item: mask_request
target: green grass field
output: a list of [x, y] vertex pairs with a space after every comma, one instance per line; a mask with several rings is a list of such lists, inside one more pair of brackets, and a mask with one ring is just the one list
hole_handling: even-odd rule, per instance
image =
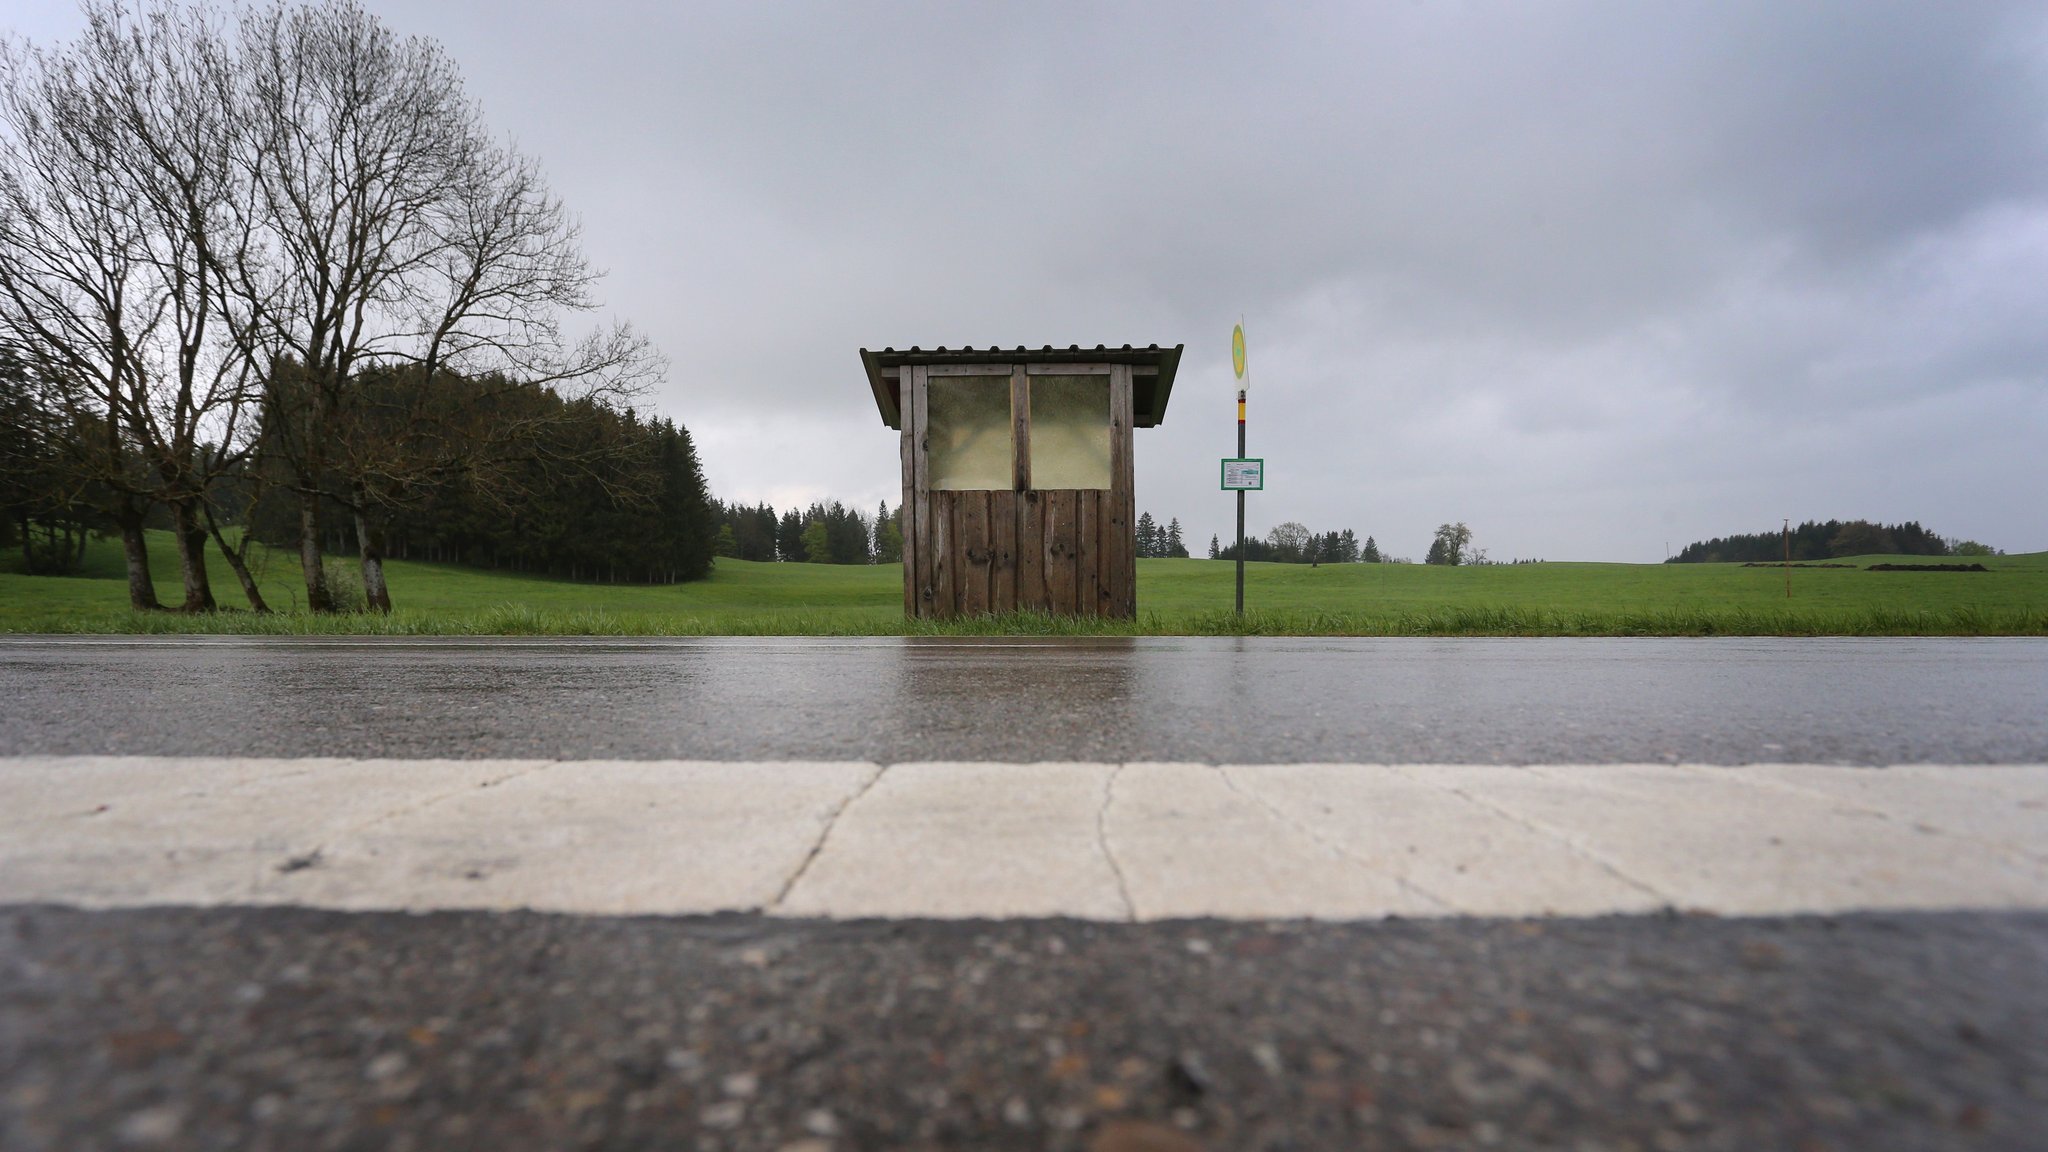
[[[1246, 617], [1231, 613], [1233, 565], [1201, 560], [1139, 561], [1139, 620], [1118, 622], [1061, 620], [1031, 614], [929, 625], [902, 619], [900, 569], [722, 561], [707, 582], [668, 586], [597, 585], [407, 561], [387, 565], [396, 611], [391, 617], [351, 614], [317, 617], [295, 610], [303, 600], [294, 555], [259, 553], [258, 582], [276, 613], [268, 617], [232, 610], [201, 616], [129, 613], [117, 543], [96, 540], [78, 577], [23, 575], [18, 552], [0, 558], [0, 631], [122, 633], [693, 635], [1093, 634], [1112, 635], [2048, 635], [2048, 552], [1984, 559], [1989, 573], [1889, 573], [1794, 566], [1790, 600], [1779, 569], [1718, 565], [1644, 565], [1581, 563], [1445, 568], [1416, 565], [1248, 565]], [[170, 538], [152, 535], [152, 563], [160, 598], [175, 602], [181, 595]], [[226, 565], [209, 551], [216, 596], [224, 606], [244, 603]], [[1914, 561], [1904, 557], [1868, 557], [1853, 562]], [[333, 558], [336, 568], [352, 572], [352, 560]]]

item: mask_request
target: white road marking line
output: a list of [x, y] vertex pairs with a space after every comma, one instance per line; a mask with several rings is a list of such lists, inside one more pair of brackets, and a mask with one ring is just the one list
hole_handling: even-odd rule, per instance
[[591, 914], [683, 914], [738, 910], [797, 916], [992, 917], [1069, 915], [1094, 919], [1596, 915], [1673, 907], [1719, 914], [1821, 913], [1867, 909], [2048, 909], [2048, 765], [1870, 768], [1805, 765], [1592, 765], [1586, 766], [1101, 764], [617, 761], [0, 757], [0, 900], [91, 906], [282, 904], [351, 909], [529, 908]]

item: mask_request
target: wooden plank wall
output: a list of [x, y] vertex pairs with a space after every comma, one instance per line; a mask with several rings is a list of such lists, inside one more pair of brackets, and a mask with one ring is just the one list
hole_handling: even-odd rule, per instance
[[[1136, 614], [1131, 372], [1128, 366], [1112, 366], [1107, 381], [1111, 396], [1111, 488], [1107, 490], [1044, 490], [1029, 487], [1028, 459], [1017, 463], [1016, 491], [930, 491], [925, 484], [928, 442], [926, 368], [905, 368], [905, 602], [908, 615], [943, 618], [1029, 609], [1064, 615], [1132, 617]], [[1026, 382], [1022, 370], [1012, 376], [1013, 410], [1017, 412], [1017, 440], [1024, 443]]]
[[1132, 371], [1129, 365], [1112, 365], [1110, 377], [1111, 449], [1111, 489], [1103, 494], [1102, 525], [1103, 548], [1102, 615], [1117, 618], [1135, 618], [1135, 532], [1133, 448], [1134, 417]]
[[903, 493], [899, 509], [902, 539], [902, 562], [904, 577], [904, 609], [907, 617], [915, 618], [926, 614], [921, 594], [927, 586], [919, 567], [919, 558], [927, 554], [922, 542], [920, 507], [925, 504], [919, 479], [923, 458], [921, 447], [924, 428], [921, 415], [925, 390], [912, 387], [915, 368], [905, 367], [900, 370], [898, 393], [901, 430], [901, 454]]
[[935, 581], [935, 558], [944, 541], [927, 486], [928, 446], [927, 369], [908, 365], [901, 369], [900, 395], [909, 406], [909, 418], [904, 421], [909, 432], [911, 457], [909, 467], [913, 496], [904, 503], [911, 510], [905, 525], [905, 578], [914, 591], [912, 613], [916, 617], [936, 616], [938, 608]]
[[935, 491], [920, 503], [919, 523], [928, 526], [929, 538], [918, 545], [918, 555], [930, 555], [930, 577], [910, 600], [926, 609], [915, 614], [942, 618], [1027, 609], [1065, 615], [1131, 617], [1135, 614], [1133, 543], [1127, 505], [1110, 490], [1037, 490], [1024, 493], [1000, 491]]
[[1018, 503], [1017, 572], [1017, 605], [1020, 610], [1051, 612], [1047, 580], [1046, 534], [1048, 493], [1028, 490], [1015, 495]]

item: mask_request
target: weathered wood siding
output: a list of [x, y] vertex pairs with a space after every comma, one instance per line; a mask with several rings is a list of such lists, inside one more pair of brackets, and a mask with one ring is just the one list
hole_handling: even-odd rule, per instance
[[[944, 618], [1027, 609], [1069, 615], [1132, 618], [1136, 615], [1132, 373], [1126, 365], [1060, 365], [1063, 374], [1102, 374], [1110, 396], [1111, 488], [1048, 490], [1031, 487], [1028, 457], [1028, 377], [1022, 367], [1010, 368], [1016, 463], [1013, 491], [933, 491], [928, 484], [927, 368], [908, 366], [902, 369], [903, 422], [905, 611], [914, 617]], [[975, 374], [991, 374], [1005, 369], [993, 364]]]

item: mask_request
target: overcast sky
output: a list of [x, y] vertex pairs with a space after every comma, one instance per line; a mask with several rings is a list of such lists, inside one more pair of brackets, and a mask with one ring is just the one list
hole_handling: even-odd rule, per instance
[[[391, 27], [445, 44], [493, 126], [538, 158], [584, 225], [610, 312], [645, 329], [674, 361], [654, 405], [692, 429], [715, 495], [749, 502], [898, 501], [897, 441], [876, 414], [856, 356], [860, 346], [1181, 343], [1187, 348], [1165, 423], [1137, 434], [1138, 507], [1181, 520], [1194, 551], [1233, 529], [1216, 462], [1235, 447], [1228, 334], [1243, 315], [1251, 359], [1250, 454], [1268, 459], [1268, 488], [1249, 502], [1254, 531], [1286, 519], [1373, 536], [1391, 553], [1420, 558], [1437, 523], [1464, 520], [1491, 557], [1653, 561], [1691, 540], [1814, 518], [1907, 520], [2018, 552], [2048, 548], [2048, 15], [2039, 3], [1350, 3], [1319, 6], [832, 4], [368, 0]], [[45, 42], [74, 34], [73, 5], [31, 0], [8, 18], [15, 31]]]

